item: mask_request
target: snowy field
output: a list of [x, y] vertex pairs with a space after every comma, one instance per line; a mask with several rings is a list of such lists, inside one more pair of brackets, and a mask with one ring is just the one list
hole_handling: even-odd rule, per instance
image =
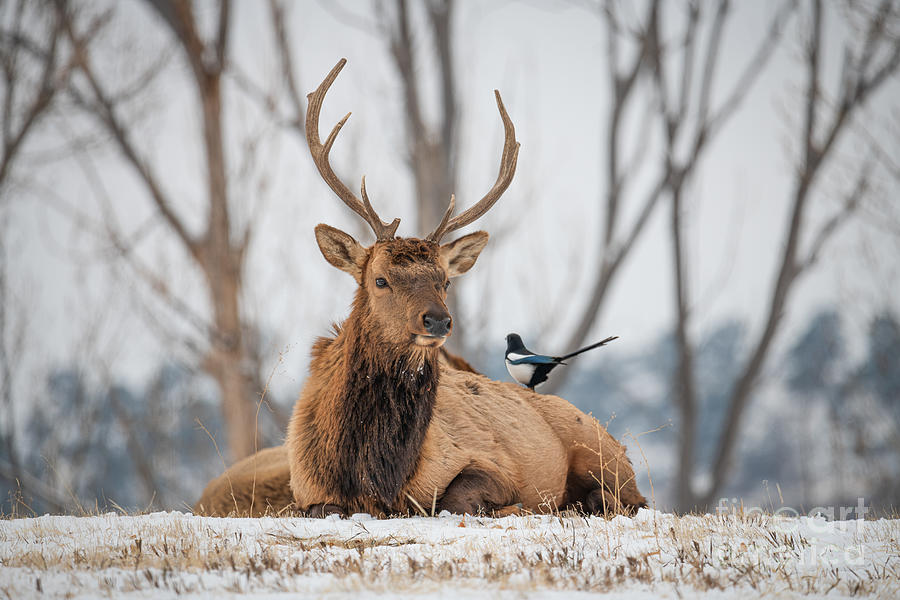
[[387, 596], [472, 598], [527, 597], [575, 598], [601, 594], [614, 598], [700, 597], [709, 598], [756, 598], [765, 593], [785, 597], [900, 597], [900, 520], [827, 521], [823, 518], [728, 517], [679, 517], [643, 509], [634, 519], [544, 516], [489, 518], [450, 516], [380, 520], [359, 514], [348, 520], [288, 518], [235, 519], [205, 518], [178, 513], [159, 513], [141, 516], [45, 517], [0, 521], [0, 597], [15, 599], [38, 597], [94, 598], [243, 597], [289, 597], [311, 595], [338, 598]]

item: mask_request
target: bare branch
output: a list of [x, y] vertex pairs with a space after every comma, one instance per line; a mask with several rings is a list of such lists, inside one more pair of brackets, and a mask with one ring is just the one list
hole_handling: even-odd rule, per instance
[[707, 47], [705, 53], [705, 58], [700, 88], [700, 93], [698, 105], [698, 119], [702, 122], [706, 120], [709, 109], [710, 98], [715, 77], [717, 61], [721, 53], [721, 45], [724, 26], [730, 7], [729, 0], [720, 0], [715, 15]]
[[712, 136], [724, 123], [741, 104], [771, 58], [783, 33], [785, 24], [789, 22], [789, 18], [796, 8], [796, 0], [785, 0], [771, 21], [767, 33], [758, 46], [754, 54], [729, 94], [718, 109], [713, 111], [707, 129], [707, 136]]
[[[885, 26], [892, 9], [894, 0], [881, 0], [875, 15], [869, 19], [864, 45], [857, 64], [866, 65], [870, 64], [878, 44], [877, 43], [883, 35]], [[858, 81], [857, 85], [863, 81], [865, 77], [865, 71], [860, 71], [857, 73]]]
[[[455, 88], [454, 84], [455, 73], [451, 40], [451, 23], [453, 12], [454, 0], [431, 0], [427, 3], [429, 19], [432, 27], [439, 65], [438, 71], [441, 79], [441, 98], [443, 113], [441, 121], [442, 133], [441, 139], [449, 146], [444, 153], [446, 163], [444, 167], [450, 174], [455, 172], [456, 125], [458, 109], [456, 103]], [[450, 176], [450, 180], [455, 180], [455, 174]]]
[[215, 43], [217, 64], [218, 71], [223, 71], [226, 61], [226, 57], [230, 21], [231, 5], [231, 0], [222, 0], [219, 11], [218, 32]]
[[[152, 200], [159, 213], [173, 230], [189, 254], [199, 260], [200, 256], [198, 242], [189, 232], [172, 207], [172, 203], [166, 196], [154, 173], [139, 155], [117, 114], [117, 110], [109, 94], [102, 87], [95, 75], [88, 53], [75, 34], [71, 23], [66, 22], [66, 30], [79, 58], [79, 68], [88, 82], [99, 110], [95, 114], [110, 133], [124, 155], [144, 182]], [[86, 108], [90, 109], [90, 104], [72, 91], [73, 97]]]
[[684, 33], [681, 80], [680, 87], [680, 94], [676, 118], [680, 120], [686, 118], [692, 88], [694, 61], [696, 47], [698, 26], [700, 21], [701, 7], [697, 0], [692, 0], [688, 6], [688, 24]]
[[[0, 154], [0, 186], [2, 186], [11, 164], [26, 137], [41, 117], [45, 114], [58, 90], [64, 82], [59, 79], [68, 75], [67, 71], [60, 72], [57, 62], [58, 54], [58, 45], [61, 33], [62, 9], [59, 8], [53, 12], [53, 21], [51, 25], [49, 47], [41, 50], [42, 58], [41, 75], [31, 98], [27, 102], [17, 130], [13, 129], [13, 112], [16, 101], [16, 92], [21, 74], [17, 69], [17, 56], [20, 45], [13, 41], [8, 49], [9, 55], [2, 60], [6, 90], [3, 109], [4, 122], [2, 128], [2, 154]], [[14, 20], [14, 35], [22, 36], [21, 30], [24, 6], [24, 2], [18, 6]]]
[[[142, 289], [135, 295], [141, 302], [148, 296], [154, 296], [194, 330], [202, 340], [216, 335], [216, 330], [208, 320], [175, 295], [165, 279], [139, 259], [135, 251], [136, 247], [158, 222], [155, 218], [138, 227], [129, 234], [123, 234], [115, 221], [112, 207], [95, 167], [90, 160], [87, 153], [77, 153], [78, 164], [103, 205], [102, 211], [104, 218], [102, 222], [96, 221], [61, 198], [55, 190], [42, 185], [38, 182], [34, 184], [50, 208], [57, 211], [82, 231], [111, 246], [111, 251], [105, 255], [104, 259], [111, 257], [126, 267], [137, 281], [147, 286], [147, 290]], [[161, 331], [173, 325], [170, 319], [163, 323], [156, 318], [154, 330]], [[196, 340], [179, 341], [196, 352], [199, 345]], [[180, 338], [168, 331], [164, 337], [171, 339]]]
[[[4, 54], [2, 62], [5, 86], [4, 88], [3, 121], [0, 127], [2, 131], [3, 155], [7, 155], [8, 140], [13, 137], [11, 130], [13, 123], [12, 112], [16, 102], [16, 93], [19, 81], [17, 70], [20, 48], [30, 49], [34, 46], [33, 42], [24, 36], [22, 30], [22, 23], [24, 15], [25, 0], [19, 0], [12, 17], [12, 28], [9, 33], [3, 32], [2, 36]], [[46, 53], [41, 49], [35, 47], [34, 54], [42, 56]]]
[[822, 13], [821, 0], [813, 0], [813, 33], [807, 49], [807, 66], [809, 77], [805, 106], [805, 122], [803, 130], [804, 148], [804, 158], [805, 172], [809, 171], [811, 166], [819, 163], [819, 152], [815, 144], [815, 137], [817, 113], [816, 109], [820, 92], [819, 87], [820, 73], [819, 52], [821, 47], [822, 25]]
[[426, 130], [423, 118], [414, 68], [414, 63], [412, 53], [413, 43], [409, 19], [409, 14], [406, 0], [396, 0], [396, 19], [390, 41], [390, 48], [394, 59], [394, 63], [403, 81], [405, 108], [414, 139], [424, 139]]
[[831, 216], [820, 228], [814, 237], [807, 255], [801, 263], [801, 271], [810, 268], [817, 262], [822, 249], [838, 228], [847, 221], [850, 216], [856, 211], [869, 189], [871, 172], [873, 167], [873, 161], [869, 161], [862, 168], [853, 189], [847, 196], [840, 210]]
[[[207, 50], [196, 29], [192, 3], [188, 0], [146, 0], [157, 12], [178, 40], [183, 49], [197, 81], [204, 81], [207, 77], [218, 75], [225, 64], [208, 65], [204, 59], [207, 55]], [[227, 24], [228, 10], [223, 10], [220, 14], [220, 27], [222, 23], [221, 18], [225, 18], [225, 27], [227, 31]], [[219, 42], [223, 44], [222, 53], [224, 57], [224, 44], [227, 38], [220, 32]]]
[[[680, 448], [678, 481], [690, 481], [694, 464], [697, 422], [697, 389], [694, 372], [694, 345], [689, 335], [690, 319], [690, 303], [688, 283], [687, 263], [683, 239], [684, 226], [681, 221], [682, 217], [682, 186], [677, 186], [672, 191], [670, 230], [671, 234], [674, 292], [676, 309], [675, 336], [678, 357], [675, 372], [672, 392], [680, 410]], [[682, 510], [689, 506], [693, 500], [690, 485], [680, 485], [678, 491], [678, 502]]]
[[13, 477], [19, 477], [22, 471], [16, 441], [16, 422], [13, 404], [14, 373], [18, 372], [22, 351], [20, 340], [11, 340], [14, 336], [10, 334], [10, 318], [23, 320], [20, 315], [13, 314], [15, 304], [9, 296], [10, 286], [8, 278], [7, 231], [7, 222], [5, 218], [0, 218], [0, 403], [4, 416], [5, 426], [2, 432], [10, 465], [10, 470]]
[[816, 119], [816, 106], [819, 100], [819, 50], [822, 38], [821, 0], [815, 0], [813, 4], [813, 27], [807, 49], [807, 72], [808, 80], [804, 103], [805, 122], [803, 130], [805, 145], [803, 163], [796, 183], [789, 226], [785, 236], [786, 240], [763, 329], [736, 383], [730, 399], [729, 407], [719, 439], [712, 472], [712, 483], [706, 493], [700, 497], [700, 505], [711, 503], [714, 494], [723, 484], [736, 440], [740, 422], [784, 312], [784, 308], [793, 283], [800, 272], [796, 257], [804, 211], [809, 195], [812, 179], [820, 163], [820, 156], [814, 145], [814, 135]]
[[[799, 239], [803, 229], [803, 217], [816, 179], [827, 156], [831, 153], [854, 113], [860, 109], [867, 97], [879, 87], [886, 78], [850, 81], [845, 77], [840, 82], [841, 90], [838, 95], [841, 99], [830, 122], [824, 127], [825, 135], [820, 135], [819, 105], [827, 103], [820, 87], [820, 50], [824, 48], [822, 2], [817, 0], [812, 3], [812, 30], [806, 53], [806, 68], [808, 80], [804, 100], [804, 123], [802, 133], [805, 145], [799, 167], [793, 196], [790, 222], [786, 234], [780, 265], [762, 330], [732, 392], [729, 409], [717, 444], [710, 488], [700, 498], [702, 504], [709, 504], [726, 478], [737, 438], [738, 428], [784, 312], [790, 292], [799, 276], [814, 263], [822, 248], [836, 229], [859, 204], [868, 186], [871, 160], [864, 166], [842, 210], [827, 221], [815, 235], [808, 256], [798, 260]], [[894, 42], [890, 42], [891, 56], [883, 66], [891, 66], [894, 74], [900, 66], [900, 61], [893, 62], [893, 57], [900, 52]], [[865, 73], [869, 65], [857, 63], [853, 68]], [[877, 51], [864, 51], [862, 55], [877, 56]], [[870, 34], [881, 29], [869, 27]], [[873, 82], [871, 87], [867, 86], [866, 81]]]
[[[606, 25], [609, 60], [609, 73], [613, 94], [612, 106], [607, 119], [608, 135], [606, 147], [606, 170], [608, 185], [601, 251], [610, 247], [613, 243], [618, 220], [623, 178], [619, 165], [619, 139], [622, 117], [637, 78], [649, 55], [657, 44], [652, 37], [658, 34], [656, 23], [659, 9], [659, 1], [653, 1], [648, 6], [647, 27], [639, 41], [641, 48], [628, 68], [621, 72], [617, 64], [619, 27], [612, 4], [606, 3]], [[580, 338], [577, 333], [569, 340], [572, 347], [579, 345], [587, 334], [585, 331]]]
[[305, 135], [305, 106], [294, 76], [293, 53], [289, 43], [285, 26], [285, 12], [282, 2], [275, 0], [269, 0], [270, 15], [280, 62], [282, 76], [286, 84], [289, 98], [294, 115], [290, 120], [290, 124], [302, 135]]

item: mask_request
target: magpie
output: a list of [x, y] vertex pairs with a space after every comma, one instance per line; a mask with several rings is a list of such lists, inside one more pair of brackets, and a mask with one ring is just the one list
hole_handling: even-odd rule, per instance
[[565, 364], [565, 360], [597, 347], [603, 346], [619, 337], [613, 336], [563, 356], [555, 357], [536, 354], [526, 348], [520, 336], [514, 332], [506, 335], [507, 345], [505, 360], [508, 372], [516, 381], [532, 390], [538, 385], [546, 381], [550, 372], [558, 365]]

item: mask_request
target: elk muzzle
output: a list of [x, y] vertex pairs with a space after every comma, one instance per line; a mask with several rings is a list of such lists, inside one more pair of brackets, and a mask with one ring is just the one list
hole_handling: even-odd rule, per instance
[[451, 317], [448, 315], [426, 313], [423, 317], [423, 323], [425, 330], [429, 335], [441, 337], [448, 335], [451, 329]]
[[430, 302], [413, 317], [410, 329], [414, 335], [416, 344], [431, 347], [440, 346], [452, 330], [452, 318], [447, 309], [442, 303]]

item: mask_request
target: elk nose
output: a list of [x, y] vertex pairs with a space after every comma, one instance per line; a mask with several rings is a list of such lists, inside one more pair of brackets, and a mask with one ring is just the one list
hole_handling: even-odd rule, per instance
[[424, 328], [429, 335], [438, 336], [446, 336], [449, 332], [451, 328], [451, 317], [445, 313], [443, 314], [432, 314], [426, 313], [423, 317]]

